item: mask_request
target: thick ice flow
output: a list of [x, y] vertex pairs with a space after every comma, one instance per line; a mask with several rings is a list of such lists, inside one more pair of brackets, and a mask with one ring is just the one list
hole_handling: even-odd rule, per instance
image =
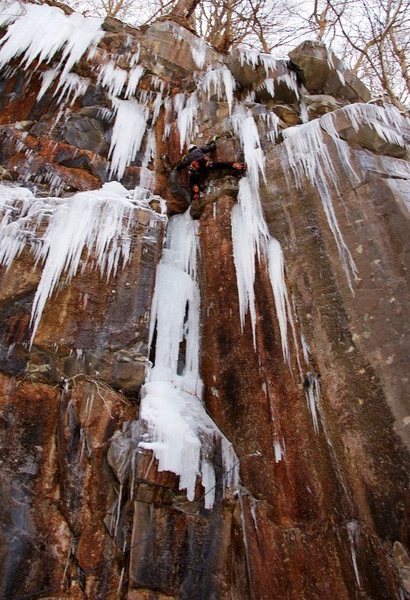
[[142, 448], [152, 450], [159, 463], [159, 469], [172, 471], [180, 476], [180, 489], [186, 489], [189, 501], [194, 499], [197, 476], [202, 476], [202, 484], [205, 490], [205, 508], [212, 508], [215, 498], [215, 487], [216, 477], [213, 465], [213, 457], [217, 448], [221, 447], [223, 470], [223, 484], [234, 488], [238, 482], [238, 461], [231, 445], [207, 414], [201, 401], [202, 383], [199, 373], [199, 318], [200, 298], [196, 276], [197, 238], [198, 224], [187, 214], [172, 217], [169, 223], [166, 245], [158, 268], [151, 318], [151, 340], [156, 326], [155, 364], [142, 391], [140, 415], [143, 425]]

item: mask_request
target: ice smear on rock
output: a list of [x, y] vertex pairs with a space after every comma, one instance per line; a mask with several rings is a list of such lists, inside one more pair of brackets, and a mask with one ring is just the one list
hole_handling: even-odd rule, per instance
[[24, 68], [28, 68], [35, 60], [49, 62], [61, 50], [61, 57], [57, 68], [62, 67], [62, 76], [66, 75], [89, 48], [98, 44], [105, 32], [100, 28], [104, 19], [91, 17], [85, 17], [77, 12], [67, 16], [60, 8], [45, 5], [24, 4], [16, 3], [3, 7], [0, 16], [0, 22], [10, 23], [6, 32], [0, 41], [0, 68], [16, 57], [22, 55], [21, 64]]
[[319, 379], [311, 373], [308, 373], [306, 377], [305, 384], [305, 392], [307, 404], [309, 411], [311, 415], [313, 426], [315, 433], [319, 433], [318, 404], [320, 400], [320, 386]]
[[215, 452], [221, 452], [223, 468], [223, 486], [238, 487], [238, 461], [231, 445], [206, 412], [201, 401], [203, 385], [199, 373], [199, 313], [200, 303], [199, 288], [196, 276], [197, 234], [198, 225], [188, 213], [172, 217], [169, 223], [166, 245], [158, 269], [151, 318], [151, 340], [156, 326], [155, 364], [142, 391], [140, 417], [145, 428], [139, 447], [153, 451], [159, 463], [158, 468], [176, 473], [180, 478], [179, 489], [186, 489], [188, 500], [194, 500], [197, 476], [201, 476], [205, 494], [205, 508], [212, 508], [215, 500], [215, 485], [217, 480], [213, 465]]
[[[126, 264], [130, 257], [131, 241], [129, 231], [137, 208], [149, 209], [148, 200], [156, 198], [146, 190], [138, 188], [132, 192], [128, 192], [123, 186], [116, 182], [104, 184], [100, 190], [78, 193], [68, 199], [54, 198], [44, 198], [38, 199], [28, 190], [0, 185], [0, 210], [3, 215], [0, 225], [0, 264], [9, 266], [17, 255], [26, 247], [37, 261], [44, 263], [40, 281], [34, 298], [31, 317], [32, 331], [31, 341], [33, 342], [47, 299], [52, 295], [64, 272], [68, 281], [77, 273], [80, 268], [84, 269], [91, 261], [98, 269], [100, 274], [108, 279], [115, 274], [120, 263]], [[152, 212], [154, 220], [163, 218]], [[45, 232], [40, 235], [38, 231], [46, 225]]]

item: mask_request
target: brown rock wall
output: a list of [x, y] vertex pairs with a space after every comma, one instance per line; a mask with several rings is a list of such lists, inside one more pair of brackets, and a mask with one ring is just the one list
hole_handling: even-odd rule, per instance
[[[66, 597], [75, 600], [256, 600], [401, 599], [408, 586], [406, 480], [409, 417], [407, 405], [408, 305], [408, 169], [405, 152], [367, 127], [354, 132], [341, 112], [335, 126], [346, 146], [352, 170], [342, 163], [332, 142], [326, 140], [338, 175], [341, 197], [332, 198], [340, 228], [359, 270], [351, 291], [317, 191], [304, 179], [300, 190], [294, 185], [290, 168], [283, 167], [280, 144], [272, 147], [262, 118], [270, 108], [282, 118], [281, 128], [300, 122], [300, 106], [293, 91], [282, 82], [273, 101], [260, 86], [266, 76], [264, 66], [241, 68], [238, 54], [226, 60], [241, 86], [237, 98], [254, 88], [258, 102], [247, 104], [258, 123], [267, 160], [267, 186], [262, 185], [262, 202], [271, 234], [281, 242], [286, 260], [286, 276], [295, 322], [290, 364], [284, 363], [272, 289], [263, 257], [257, 266], [256, 286], [256, 350], [248, 316], [241, 332], [231, 232], [231, 210], [237, 198], [237, 179], [216, 172], [209, 179], [200, 220], [201, 364], [207, 410], [233, 446], [240, 461], [240, 488], [218, 496], [213, 511], [203, 509], [203, 487], [198, 479], [194, 502], [188, 502], [174, 473], [160, 472], [151, 452], [139, 451], [138, 394], [147, 366], [149, 316], [156, 269], [161, 250], [165, 225], [150, 211], [138, 211], [133, 228], [131, 261], [107, 283], [90, 267], [62, 285], [48, 302], [31, 350], [29, 346], [31, 307], [42, 269], [25, 250], [8, 270], [0, 271], [0, 420], [1, 472], [0, 592], [7, 600]], [[21, 70], [0, 82], [1, 161], [7, 178], [37, 186], [40, 194], [96, 189], [107, 179], [108, 148], [113, 122], [101, 109], [111, 106], [106, 90], [96, 83], [98, 67], [114, 54], [121, 69], [129, 67], [125, 56], [141, 44], [142, 90], [151, 91], [153, 75], [161, 77], [166, 94], [194, 91], [192, 48], [198, 41], [190, 32], [163, 21], [138, 32], [111, 18], [104, 23], [106, 34], [90, 63], [77, 64], [76, 73], [92, 80], [86, 93], [57, 120], [59, 108], [52, 86], [39, 103], [35, 102], [43, 67], [29, 79]], [[346, 72], [344, 85], [321, 47], [307, 43], [291, 56], [311, 95], [311, 118], [355, 99], [368, 100], [367, 88]], [[163, 110], [154, 124], [157, 152], [150, 166], [156, 173], [155, 191], [166, 199], [170, 215], [187, 209], [187, 172], [176, 178], [171, 172], [181, 155], [175, 113], [167, 124]], [[215, 161], [244, 160], [239, 142], [232, 133], [227, 103], [214, 94], [195, 113], [199, 145], [220, 134]], [[316, 434], [305, 396], [314, 375], [322, 391], [317, 403], [319, 430]], [[121, 181], [130, 189], [138, 185], [145, 147], [141, 148]], [[208, 61], [223, 63], [222, 56], [209, 49]], [[288, 73], [288, 63], [279, 61], [276, 76]], [[309, 347], [307, 362], [302, 358], [302, 333]], [[219, 491], [222, 467], [216, 464]]]

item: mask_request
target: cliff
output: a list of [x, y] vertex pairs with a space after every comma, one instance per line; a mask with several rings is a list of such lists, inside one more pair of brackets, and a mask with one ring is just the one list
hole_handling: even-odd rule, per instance
[[[139, 31], [112, 19], [85, 18], [64, 6], [17, 4], [4, 6], [0, 15], [0, 166], [0, 265], [0, 462], [0, 596], [5, 599], [252, 600], [401, 599], [410, 594], [407, 484], [410, 418], [407, 406], [409, 333], [408, 275], [409, 121], [393, 107], [372, 103], [368, 90], [324, 47], [307, 41], [282, 60], [240, 49], [223, 56], [176, 22], [161, 20]], [[219, 135], [214, 161], [246, 161], [246, 175], [213, 170], [202, 193], [200, 219], [193, 220], [189, 211], [186, 170], [177, 175], [174, 169], [189, 142], [201, 145], [214, 135]]]

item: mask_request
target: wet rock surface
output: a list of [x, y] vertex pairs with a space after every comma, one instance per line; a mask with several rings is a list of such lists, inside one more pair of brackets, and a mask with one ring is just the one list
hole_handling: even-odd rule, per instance
[[[266, 159], [266, 181], [260, 181], [261, 202], [269, 231], [282, 245], [293, 325], [288, 324], [290, 360], [284, 360], [278, 315], [265, 257], [256, 261], [255, 343], [248, 313], [241, 327], [232, 235], [232, 208], [236, 205], [241, 177], [225, 171], [213, 172], [201, 190], [198, 273], [201, 296], [201, 372], [206, 410], [233, 446], [240, 463], [239, 489], [222, 489], [223, 467], [213, 455], [217, 494], [213, 510], [205, 509], [203, 481], [198, 477], [193, 501], [188, 501], [176, 474], [160, 470], [152, 452], [141, 448], [140, 391], [155, 352], [156, 332], [150, 340], [150, 314], [157, 268], [166, 231], [159, 198], [137, 211], [130, 228], [129, 258], [107, 281], [91, 261], [71, 279], [64, 276], [48, 301], [31, 347], [31, 311], [43, 268], [27, 244], [9, 267], [0, 268], [0, 596], [8, 599], [39, 598], [158, 600], [307, 600], [402, 599], [409, 590], [408, 524], [406, 515], [409, 431], [408, 390], [408, 223], [409, 183], [408, 152], [401, 140], [361, 121], [354, 127], [343, 106], [371, 99], [366, 88], [321, 46], [307, 42], [270, 68], [236, 52], [227, 58], [208, 47], [203, 68], [227, 66], [237, 81], [236, 100], [253, 93], [243, 105], [256, 124]], [[150, 107], [160, 93], [162, 100], [195, 91], [199, 70], [192, 49], [200, 50], [200, 39], [176, 23], [162, 20], [140, 31], [108, 18], [101, 27], [105, 32], [90, 62], [83, 59], [75, 66], [75, 74], [88, 80], [86, 92], [60, 107], [55, 81], [37, 103], [45, 66], [26, 72], [14, 58], [11, 72], [2, 71], [0, 83], [0, 179], [9, 185], [25, 185], [41, 198], [56, 194], [69, 202], [74, 192], [99, 189], [109, 179], [115, 118], [109, 92], [98, 79], [99, 69], [115, 56], [116, 68], [130, 70], [129, 57], [136, 53], [144, 70], [139, 86]], [[161, 105], [157, 116], [148, 118], [156, 146], [155, 156], [148, 154], [146, 137], [120, 179], [130, 191], [152, 172], [151, 190], [166, 200], [168, 216], [185, 212], [189, 205], [187, 172], [173, 171], [182, 154], [177, 111]], [[297, 184], [285, 149], [285, 130], [306, 120], [318, 123], [339, 185], [331, 194], [337, 222], [358, 270], [350, 285], [317, 187], [305, 176]], [[212, 89], [194, 110], [195, 141], [199, 145], [219, 134], [214, 161], [245, 161], [244, 148], [233, 132], [227, 95]], [[273, 98], [265, 79], [276, 78]], [[124, 102], [125, 87], [116, 97]]]

